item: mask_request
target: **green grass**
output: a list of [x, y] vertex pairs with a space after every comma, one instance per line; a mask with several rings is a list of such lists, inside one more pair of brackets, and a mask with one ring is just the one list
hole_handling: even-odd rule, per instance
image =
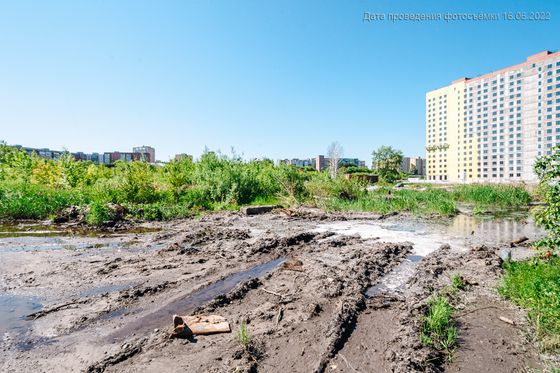
[[361, 196], [353, 200], [346, 200], [337, 198], [330, 200], [325, 203], [325, 208], [341, 211], [366, 211], [382, 213], [401, 212], [409, 212], [415, 214], [435, 214], [443, 216], [452, 216], [457, 212], [453, 201], [449, 193], [443, 190], [439, 190], [431, 189], [423, 191], [409, 189], [391, 190], [387, 188], [383, 188], [375, 191], [368, 192]]
[[247, 326], [245, 321], [242, 321], [236, 333], [236, 334], [238, 341], [244, 349], [248, 349], [251, 344], [251, 338], [248, 332]]
[[556, 256], [548, 260], [535, 258], [527, 261], [517, 262], [504, 262], [504, 276], [499, 291], [502, 295], [516, 304], [528, 310], [528, 316], [535, 329], [536, 337], [544, 351], [551, 351], [556, 352], [560, 351], [560, 259]]
[[462, 276], [457, 274], [453, 276], [452, 276], [451, 280], [452, 284], [451, 285], [453, 290], [456, 291], [463, 290], [465, 287], [465, 282]]
[[492, 207], [511, 208], [516, 208], [522, 206], [526, 206], [531, 200], [531, 195], [526, 189], [521, 186], [493, 184], [472, 184], [468, 185], [459, 185], [454, 188], [452, 194], [455, 201], [470, 203], [474, 204], [476, 208]]
[[450, 359], [457, 339], [457, 328], [454, 326], [452, 317], [454, 312], [453, 308], [446, 297], [438, 295], [431, 298], [428, 302], [428, 308], [422, 320], [422, 326], [420, 339], [423, 344], [433, 346], [437, 349], [446, 353]]
[[42, 185], [23, 183], [6, 182], [0, 184], [0, 219], [44, 219], [53, 216], [57, 210], [72, 205], [83, 205], [87, 200], [86, 196], [79, 191], [75, 190], [56, 190]]
[[484, 185], [474, 184], [472, 185], [459, 185], [450, 190], [442, 188], [434, 188], [428, 185], [421, 189], [414, 186], [410, 188], [396, 189], [389, 187], [384, 187], [377, 190], [359, 194], [354, 199], [330, 198], [321, 203], [328, 209], [340, 211], [366, 211], [382, 213], [401, 212], [408, 212], [416, 215], [425, 214], [433, 214], [443, 216], [454, 216], [457, 212], [457, 202], [474, 204], [474, 211], [480, 211], [502, 209], [515, 209], [527, 205], [531, 200], [530, 194], [522, 187], [506, 185]]

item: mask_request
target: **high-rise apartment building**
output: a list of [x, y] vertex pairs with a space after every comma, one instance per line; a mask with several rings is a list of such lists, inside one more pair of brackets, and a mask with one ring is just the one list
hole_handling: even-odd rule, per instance
[[426, 171], [428, 180], [466, 181], [470, 182], [537, 181], [532, 168], [537, 157], [550, 153], [553, 146], [560, 143], [560, 52], [545, 51], [528, 57], [526, 62], [474, 78], [463, 78], [453, 81], [451, 85], [426, 93], [426, 146], [427, 160]]

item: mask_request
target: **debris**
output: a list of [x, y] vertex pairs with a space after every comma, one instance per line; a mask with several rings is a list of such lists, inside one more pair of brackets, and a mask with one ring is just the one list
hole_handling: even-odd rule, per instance
[[524, 242], [529, 240], [529, 238], [525, 236], [523, 236], [515, 240], [511, 241], [510, 246], [510, 247], [514, 247], [519, 245]]
[[290, 258], [290, 259], [283, 263], [283, 269], [301, 272], [303, 272], [302, 265], [303, 267], [303, 262], [300, 260], [296, 258]]
[[283, 295], [279, 293], [268, 290], [264, 288], [259, 289], [267, 293], [278, 296], [279, 297], [283, 297]]
[[514, 321], [508, 318], [501, 316], [500, 315], [499, 319], [504, 322], [509, 324], [514, 325]]
[[281, 206], [275, 205], [264, 205], [260, 206], [250, 206], [242, 207], [240, 211], [244, 214], [249, 216], [252, 215], [258, 215], [267, 213], [273, 211], [274, 209], [281, 208]]
[[283, 317], [284, 312], [284, 308], [282, 307], [280, 307], [280, 308], [277, 315], [276, 320], [276, 324], [278, 325], [282, 319]]
[[223, 317], [215, 315], [210, 315], [206, 316], [202, 315], [194, 316], [183, 316], [173, 315], [173, 322], [174, 326], [170, 333], [170, 338], [188, 338], [194, 335], [205, 335], [217, 333], [226, 333], [231, 332], [231, 328], [229, 322]]
[[395, 216], [399, 214], [398, 212], [394, 211], [389, 213], [380, 215], [377, 219], [378, 220], [383, 220], [388, 218], [391, 217]]

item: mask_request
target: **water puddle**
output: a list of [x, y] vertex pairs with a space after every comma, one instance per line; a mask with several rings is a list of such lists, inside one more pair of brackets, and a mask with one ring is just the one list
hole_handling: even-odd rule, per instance
[[17, 223], [9, 224], [5, 223], [0, 225], [0, 238], [35, 237], [46, 237], [69, 236], [97, 238], [100, 237], [116, 237], [127, 234], [139, 234], [152, 233], [161, 231], [161, 228], [143, 227], [137, 227], [129, 229], [113, 231], [94, 230], [86, 229], [79, 227], [64, 227], [46, 224], [28, 223]]
[[407, 258], [367, 291], [367, 296], [374, 296], [383, 293], [402, 293], [408, 280], [415, 274], [417, 265], [424, 257], [445, 244], [449, 244], [453, 250], [465, 250], [476, 245], [508, 245], [512, 241], [526, 235], [531, 240], [544, 236], [545, 232], [536, 226], [532, 220], [525, 215], [519, 214], [497, 219], [487, 216], [473, 216], [461, 214], [455, 217], [452, 221], [444, 223], [433, 223], [420, 220], [409, 219], [396, 222], [351, 221], [335, 222], [322, 224], [317, 227], [317, 231], [332, 231], [338, 234], [347, 235], [357, 234], [365, 239], [376, 239], [387, 242], [410, 242], [413, 246], [413, 250]]
[[167, 325], [171, 325], [172, 317], [175, 314], [185, 315], [194, 311], [197, 307], [205, 305], [216, 297], [225, 294], [230, 291], [239, 284], [253, 278], [263, 277], [274, 270], [285, 261], [284, 256], [260, 265], [255, 266], [247, 270], [233, 274], [225, 278], [196, 291], [184, 297], [178, 298], [152, 313], [138, 319], [130, 323], [110, 337], [114, 340], [121, 340], [135, 333], [140, 333], [155, 329]]
[[38, 311], [42, 308], [42, 304], [39, 302], [38, 298], [34, 297], [16, 295], [0, 294], [0, 336], [4, 337], [7, 334], [22, 334], [26, 332], [30, 325], [24, 316]]

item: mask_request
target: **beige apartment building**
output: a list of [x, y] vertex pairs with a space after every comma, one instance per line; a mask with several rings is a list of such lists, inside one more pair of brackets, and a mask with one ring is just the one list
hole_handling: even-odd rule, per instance
[[451, 85], [431, 91], [426, 94], [426, 172], [428, 180], [459, 182], [499, 182], [516, 181], [535, 182], [536, 177], [533, 171], [533, 164], [538, 157], [550, 153], [553, 146], [560, 143], [560, 52], [545, 51], [528, 57], [526, 62], [474, 78], [463, 78], [453, 81]]

